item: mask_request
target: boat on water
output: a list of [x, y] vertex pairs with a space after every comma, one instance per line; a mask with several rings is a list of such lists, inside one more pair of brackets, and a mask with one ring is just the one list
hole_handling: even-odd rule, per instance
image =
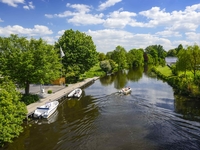
[[122, 89], [118, 91], [118, 93], [126, 95], [130, 93], [132, 92], [130, 91], [132, 91], [130, 87], [124, 87], [126, 88], [122, 88]]
[[80, 97], [82, 93], [82, 89], [81, 88], [77, 88], [75, 89], [67, 95], [69, 96], [67, 97], [71, 97], [78, 98]]
[[33, 116], [35, 117], [33, 118], [41, 118], [39, 117], [43, 118], [47, 118], [53, 114], [56, 110], [59, 104], [59, 102], [57, 101], [51, 101], [53, 102], [49, 102], [44, 105], [40, 106], [41, 107], [37, 107], [37, 108], [34, 112]]

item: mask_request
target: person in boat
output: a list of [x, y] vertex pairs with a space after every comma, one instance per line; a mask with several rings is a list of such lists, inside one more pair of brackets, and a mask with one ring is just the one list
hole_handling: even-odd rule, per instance
[[129, 87], [125, 87], [124, 90], [125, 91], [129, 90], [131, 88]]

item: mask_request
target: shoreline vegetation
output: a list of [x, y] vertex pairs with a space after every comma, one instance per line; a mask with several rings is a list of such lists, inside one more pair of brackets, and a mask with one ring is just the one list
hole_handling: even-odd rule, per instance
[[158, 67], [154, 67], [150, 70], [153, 72], [160, 78], [166, 82], [171, 86], [174, 88], [174, 92], [175, 94], [179, 94], [190, 98], [194, 98], [196, 99], [200, 98], [200, 90], [199, 83], [195, 82], [195, 80], [189, 72], [185, 73], [182, 72], [174, 76], [173, 69], [168, 66], [163, 66], [165, 67], [159, 66]]

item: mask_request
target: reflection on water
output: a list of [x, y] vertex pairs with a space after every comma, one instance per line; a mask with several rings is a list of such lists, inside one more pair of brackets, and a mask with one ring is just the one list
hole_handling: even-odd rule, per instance
[[[115, 75], [111, 75], [96, 81], [95, 83], [83, 89], [83, 96], [79, 99], [66, 99], [59, 104], [58, 113], [55, 120], [49, 124], [41, 123], [42, 124], [35, 123], [31, 124], [25, 124], [25, 131], [21, 134], [19, 138], [15, 139], [13, 143], [7, 145], [2, 149], [9, 150], [35, 150], [39, 149], [46, 150], [77, 150], [81, 149], [88, 150], [103, 150], [122, 150], [126, 149], [147, 150], [166, 150], [170, 149], [175, 150], [196, 150], [200, 149], [200, 122], [199, 118], [200, 114], [199, 102], [197, 101], [185, 99], [182, 97], [174, 95], [173, 89], [165, 82], [158, 79], [150, 73], [149, 73], [147, 69], [140, 68], [132, 70], [119, 72]], [[121, 95], [117, 94], [117, 91], [124, 86], [130, 86], [132, 89], [132, 93], [128, 95]]]

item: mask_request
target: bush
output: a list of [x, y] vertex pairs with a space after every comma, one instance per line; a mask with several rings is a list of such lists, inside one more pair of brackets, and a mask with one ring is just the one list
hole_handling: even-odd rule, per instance
[[25, 103], [27, 105], [28, 105], [35, 102], [39, 100], [39, 96], [35, 94], [34, 95], [30, 94], [26, 95], [27, 94], [24, 94], [21, 99], [21, 101]]
[[47, 94], [48, 92], [48, 94], [52, 94], [52, 90], [48, 90]]

